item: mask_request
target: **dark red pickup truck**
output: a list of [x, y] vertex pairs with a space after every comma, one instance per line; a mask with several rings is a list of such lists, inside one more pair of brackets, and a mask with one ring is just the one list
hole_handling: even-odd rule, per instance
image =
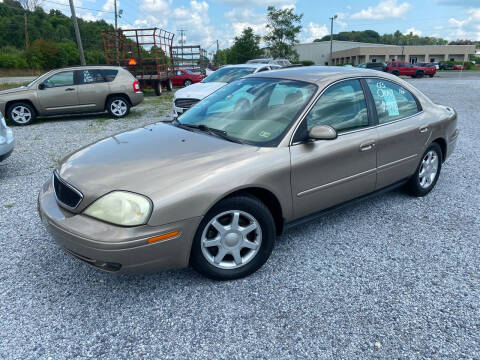
[[391, 73], [398, 76], [402, 75], [409, 76], [416, 78], [416, 77], [420, 78], [426, 75], [433, 77], [436, 72], [435, 66], [430, 67], [426, 66], [427, 67], [417, 66], [412, 64], [408, 62], [400, 61], [392, 61], [387, 64], [387, 72]]

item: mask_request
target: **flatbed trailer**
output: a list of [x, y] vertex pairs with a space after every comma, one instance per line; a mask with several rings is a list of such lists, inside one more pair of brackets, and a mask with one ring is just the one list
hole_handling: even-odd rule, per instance
[[130, 71], [138, 80], [142, 88], [150, 88], [154, 89], [156, 94], [160, 95], [163, 89], [170, 91], [172, 90], [171, 78], [174, 74], [173, 49], [173, 42], [174, 34], [159, 28], [145, 28], [141, 29], [131, 29], [103, 30], [102, 35], [104, 46], [106, 60], [107, 64], [121, 66]]

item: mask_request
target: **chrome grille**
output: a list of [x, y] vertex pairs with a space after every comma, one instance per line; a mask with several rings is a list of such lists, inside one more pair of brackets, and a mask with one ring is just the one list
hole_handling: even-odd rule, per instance
[[199, 99], [185, 98], [180, 98], [175, 100], [175, 106], [180, 108], [187, 109], [191, 108], [194, 105], [200, 101]]
[[79, 205], [83, 198], [83, 196], [80, 191], [79, 191], [72, 186], [67, 183], [59, 177], [55, 171], [53, 181], [54, 186], [55, 194], [57, 201], [68, 208], [73, 209]]

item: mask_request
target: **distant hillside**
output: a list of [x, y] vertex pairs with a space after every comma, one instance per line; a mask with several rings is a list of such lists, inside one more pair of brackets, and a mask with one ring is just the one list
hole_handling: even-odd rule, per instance
[[[47, 14], [40, 6], [32, 12], [27, 12], [28, 28], [28, 33], [30, 48], [26, 51], [24, 11], [19, 2], [12, 0], [4, 0], [0, 5], [0, 68], [37, 68], [46, 69], [79, 64], [78, 52], [71, 18], [56, 10], [52, 10]], [[78, 19], [81, 34], [86, 57], [88, 63], [104, 63], [103, 46], [101, 35], [101, 29], [114, 29], [111, 25], [103, 21], [86, 21]]]
[[[447, 40], [441, 38], [429, 37], [423, 37], [411, 34], [413, 33], [405, 35], [398, 30], [393, 34], [387, 34], [381, 35], [377, 32], [373, 30], [366, 30], [364, 31], [358, 31], [342, 32], [333, 35], [333, 40], [346, 41], [352, 41], [369, 43], [373, 43], [395, 45], [444, 45], [449, 44]], [[323, 37], [324, 38], [313, 40], [316, 41], [330, 41], [330, 34]]]

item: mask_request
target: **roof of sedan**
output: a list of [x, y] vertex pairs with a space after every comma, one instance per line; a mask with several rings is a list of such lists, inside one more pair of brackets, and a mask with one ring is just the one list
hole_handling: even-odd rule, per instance
[[304, 66], [302, 67], [294, 67], [284, 68], [267, 72], [262, 72], [247, 76], [250, 77], [258, 77], [279, 78], [291, 80], [307, 81], [308, 82], [317, 83], [322, 82], [328, 79], [361, 76], [382, 76], [388, 78], [388, 74], [375, 70], [366, 69], [351, 67], [323, 66]]
[[230, 68], [230, 67], [249, 68], [256, 68], [263, 67], [271, 65], [272, 64], [258, 63], [247, 63], [243, 64], [227, 65], [222, 66], [222, 68], [226, 68], [226, 67]]

